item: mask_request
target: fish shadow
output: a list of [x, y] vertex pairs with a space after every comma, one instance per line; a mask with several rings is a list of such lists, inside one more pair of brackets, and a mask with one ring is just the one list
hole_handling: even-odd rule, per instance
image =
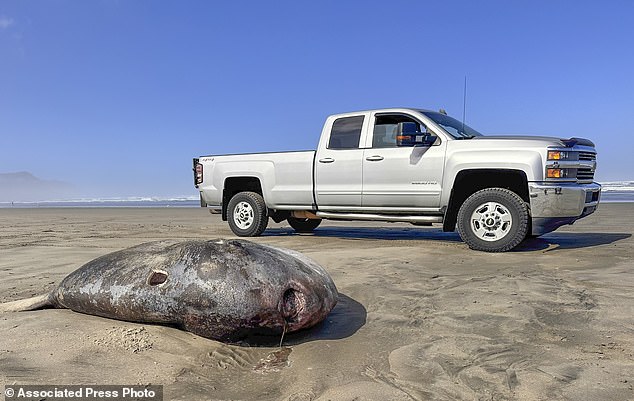
[[355, 300], [345, 295], [340, 293], [337, 304], [324, 321], [310, 328], [293, 333], [286, 334], [283, 339], [281, 337], [263, 336], [250, 336], [242, 341], [250, 346], [270, 346], [279, 345], [281, 339], [284, 346], [292, 346], [318, 340], [340, 340], [354, 335], [359, 329], [365, 325], [367, 316], [367, 312], [364, 306]]
[[633, 235], [629, 233], [585, 233], [553, 232], [540, 237], [527, 239], [512, 251], [515, 252], [526, 252], [540, 250], [545, 250], [548, 252], [567, 249], [576, 249], [604, 245], [608, 245], [629, 238]]
[[388, 240], [392, 239], [405, 240], [431, 240], [461, 242], [460, 236], [455, 232], [444, 232], [439, 228], [424, 228], [392, 227], [321, 227], [310, 233], [297, 233], [293, 229], [279, 228], [267, 229], [262, 236], [304, 236], [327, 237], [355, 239], [369, 239]]

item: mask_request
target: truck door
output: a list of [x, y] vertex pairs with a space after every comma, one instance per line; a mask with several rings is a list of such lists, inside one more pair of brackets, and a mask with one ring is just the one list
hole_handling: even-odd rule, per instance
[[327, 119], [321, 138], [315, 161], [315, 195], [319, 210], [348, 210], [361, 207], [362, 169], [363, 149], [360, 149], [361, 135], [368, 120], [367, 115], [362, 114], [336, 118], [332, 121]]
[[368, 135], [363, 156], [363, 171], [362, 204], [363, 208], [383, 208], [388, 207], [400, 210], [423, 208], [440, 208], [441, 187], [446, 143], [417, 119], [406, 114], [396, 113], [375, 113], [372, 117], [371, 135]]

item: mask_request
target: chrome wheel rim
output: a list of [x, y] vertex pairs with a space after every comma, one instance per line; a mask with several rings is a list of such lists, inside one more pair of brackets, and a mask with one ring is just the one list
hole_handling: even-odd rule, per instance
[[512, 225], [512, 217], [507, 207], [497, 202], [486, 202], [477, 207], [472, 214], [470, 219], [472, 232], [480, 239], [489, 242], [501, 240], [510, 233]]
[[233, 212], [234, 220], [237, 227], [244, 230], [249, 228], [253, 224], [254, 218], [254, 211], [252, 207], [249, 203], [243, 201], [238, 203], [235, 207]]

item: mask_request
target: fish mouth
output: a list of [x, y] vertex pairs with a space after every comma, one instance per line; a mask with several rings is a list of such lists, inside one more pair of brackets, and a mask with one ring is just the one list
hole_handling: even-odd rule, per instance
[[292, 326], [298, 323], [301, 316], [306, 309], [307, 303], [305, 294], [293, 288], [288, 288], [284, 293], [282, 297], [281, 309], [281, 313], [287, 325]]

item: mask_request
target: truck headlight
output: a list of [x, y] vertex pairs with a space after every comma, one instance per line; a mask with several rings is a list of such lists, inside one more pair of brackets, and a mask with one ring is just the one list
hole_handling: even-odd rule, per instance
[[564, 173], [564, 170], [562, 169], [548, 168], [547, 171], [547, 178], [562, 178]]
[[547, 154], [547, 159], [550, 160], [570, 160], [572, 155], [571, 156], [571, 152], [566, 151], [550, 150]]
[[561, 168], [556, 167], [554, 168], [547, 168], [546, 171], [546, 177], [549, 178], [574, 178], [576, 174], [575, 175], [576, 170], [575, 169], [571, 169]]

